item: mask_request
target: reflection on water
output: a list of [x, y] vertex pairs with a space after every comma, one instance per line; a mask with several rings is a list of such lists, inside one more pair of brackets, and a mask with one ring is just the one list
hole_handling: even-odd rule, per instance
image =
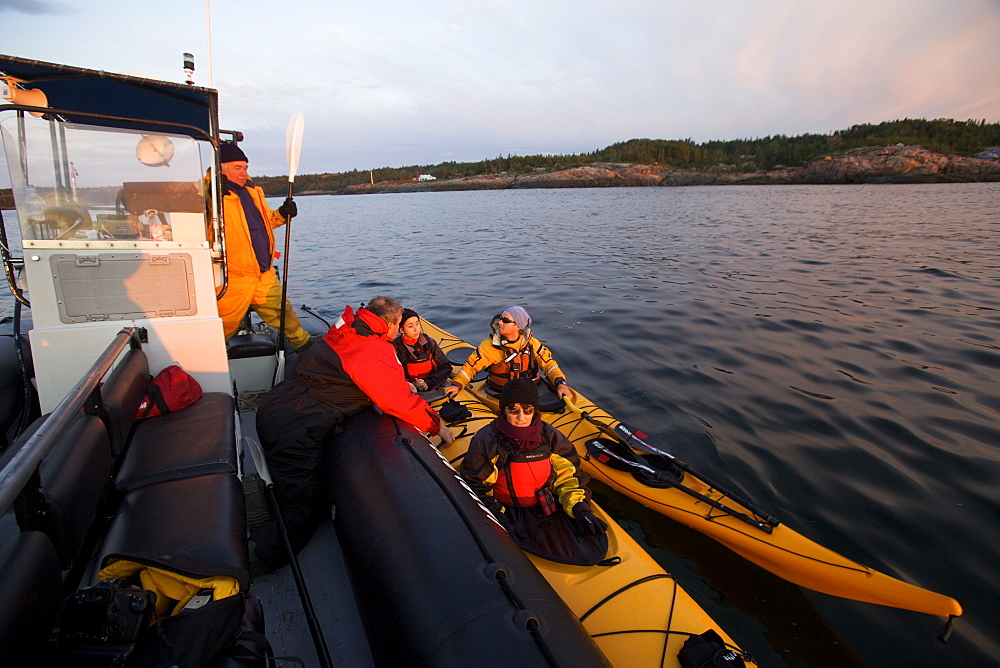
[[996, 184], [911, 186], [813, 186], [512, 191], [300, 198], [292, 236], [291, 297], [330, 312], [379, 294], [390, 294], [457, 335], [474, 342], [485, 335], [489, 316], [512, 304], [524, 304], [535, 319], [535, 333], [551, 347], [571, 382], [613, 414], [663, 438], [681, 458], [744, 493], [796, 530], [865, 564], [958, 599], [967, 610], [948, 645], [936, 640], [942, 619], [806, 592], [753, 567], [718, 545], [605, 489], [601, 499], [731, 634], [766, 665], [991, 665], [1000, 653], [995, 631], [1000, 593], [999, 479], [1000, 475], [1000, 257], [996, 243]]

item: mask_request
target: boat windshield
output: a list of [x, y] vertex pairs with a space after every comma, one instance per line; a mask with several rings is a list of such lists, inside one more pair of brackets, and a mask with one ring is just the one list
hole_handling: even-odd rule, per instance
[[12, 116], [0, 121], [0, 126], [24, 247], [53, 247], [81, 241], [93, 246], [119, 247], [123, 241], [135, 246], [168, 242], [206, 243], [208, 226], [204, 164], [211, 164], [211, 145], [180, 134], [152, 134], [114, 128], [69, 123], [28, 116]]

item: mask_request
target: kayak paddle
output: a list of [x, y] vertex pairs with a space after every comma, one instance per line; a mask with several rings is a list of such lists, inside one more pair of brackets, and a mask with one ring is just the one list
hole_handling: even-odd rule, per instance
[[[277, 366], [275, 372], [274, 385], [284, 379], [284, 348], [288, 276], [289, 251], [292, 216], [288, 216], [285, 229], [283, 267], [279, 334], [277, 349]], [[296, 112], [290, 119], [286, 132], [286, 155], [289, 167], [288, 186], [288, 199], [293, 196], [293, 185], [298, 166], [301, 150], [304, 127], [304, 113]]]
[[[595, 419], [588, 412], [576, 407], [568, 397], [564, 397], [564, 402], [569, 408], [602, 431], [625, 445], [646, 453], [664, 457], [677, 467], [697, 477], [706, 484], [724, 496], [732, 499], [761, 519], [755, 520], [716, 501], [712, 500], [689, 488], [660, 474], [654, 477], [689, 494], [717, 504], [717, 508], [769, 533], [776, 526], [780, 524], [779, 520], [762, 511], [749, 502], [710, 480], [690, 466], [669, 453], [648, 444], [637, 436], [637, 432], [621, 422], [613, 429]], [[655, 473], [653, 469], [627, 460], [611, 453], [615, 458], [635, 467], [641, 467]]]

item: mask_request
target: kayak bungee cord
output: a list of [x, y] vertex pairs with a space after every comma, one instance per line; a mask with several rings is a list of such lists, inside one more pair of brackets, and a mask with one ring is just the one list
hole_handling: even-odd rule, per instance
[[[656, 479], [706, 503], [710, 506], [770, 534], [780, 522], [764, 513], [759, 512], [739, 497], [713, 483], [691, 469], [692, 468], [672, 456], [668, 457], [686, 471], [696, 476], [725, 497], [731, 498], [753, 512], [759, 519], [750, 516], [696, 491], [646, 465], [631, 461], [613, 452], [596, 439], [587, 441], [588, 451], [593, 447], [604, 454], [617, 460], [630, 467], [640, 470]], [[564, 397], [564, 401], [570, 409], [597, 427], [600, 431], [613, 436], [624, 445], [629, 446], [617, 432], [596, 420], [585, 411], [575, 406], [569, 399]], [[658, 451], [654, 454], [667, 454]]]
[[[471, 521], [458, 502], [452, 491], [445, 486], [428, 463], [418, 453], [414, 447], [414, 443], [409, 437], [403, 436], [400, 440], [435, 482], [448, 499], [469, 531], [484, 558], [488, 564], [496, 567], [492, 575], [513, 605], [520, 611], [531, 614], [507, 580], [507, 573], [494, 559], [474, 528]], [[530, 633], [536, 644], [550, 666], [558, 668], [559, 664], [543, 637], [538, 621], [534, 616], [529, 616], [524, 622], [524, 627]], [[397, 420], [395, 422], [398, 436], [402, 436]], [[442, 460], [447, 461], [439, 452], [434, 450]]]
[[[623, 586], [600, 601], [580, 617], [581, 622], [608, 602], [630, 589], [648, 582], [663, 579], [669, 579], [673, 581], [673, 586], [669, 612], [665, 629], [629, 629], [604, 632], [593, 634], [593, 638], [621, 635], [646, 633], [663, 634], [664, 641], [660, 665], [664, 665], [668, 651], [669, 639], [671, 635], [681, 635], [691, 637], [699, 635], [693, 632], [672, 630], [677, 591], [680, 587], [671, 573], [663, 573], [645, 577]], [[753, 662], [752, 656], [737, 646], [724, 642], [725, 649], [748, 662]]]
[[662, 579], [669, 579], [674, 581], [675, 585], [674, 597], [671, 602], [671, 615], [673, 608], [673, 603], [676, 597], [676, 581], [670, 573], [659, 573], [641, 578], [621, 587], [604, 598], [593, 606], [578, 618], [582, 622], [606, 603], [628, 590], [647, 582]]
[[[667, 617], [665, 629], [651, 630], [653, 632], [664, 634], [664, 643], [661, 653], [660, 666], [664, 664], [667, 652], [676, 602], [678, 584], [672, 574], [665, 572], [642, 578], [620, 588], [603, 599], [592, 607], [579, 618], [581, 622], [608, 602], [628, 590], [647, 582], [662, 579], [668, 579], [672, 581], [673, 585], [671, 592], [670, 608]], [[629, 629], [595, 634], [594, 638], [609, 635], [620, 635], [646, 632], [646, 630], [638, 629]]]
[[[665, 450], [649, 445], [639, 437], [639, 432], [620, 422], [614, 428], [615, 433], [619, 435], [620, 440], [632, 442], [638, 450], [667, 458], [672, 464], [696, 476], [709, 486], [725, 496], [732, 499], [752, 512], [774, 528], [781, 522], [758, 508], [749, 501], [722, 487], [695, 470], [690, 466]], [[584, 412], [585, 417], [590, 417]]]
[[[729, 507], [712, 498], [684, 486], [678, 482], [673, 480], [650, 467], [640, 463], [631, 461], [615, 453], [609, 449], [597, 439], [592, 439], [587, 442], [588, 453], [585, 458], [589, 460], [591, 456], [590, 450], [595, 450], [626, 465], [641, 471], [657, 480], [670, 485], [722, 512], [725, 516], [730, 516], [743, 521], [770, 534], [774, 530], [771, 525], [756, 520], [747, 515]], [[707, 514], [705, 519], [712, 519], [713, 515]], [[601, 457], [596, 456], [599, 462]]]

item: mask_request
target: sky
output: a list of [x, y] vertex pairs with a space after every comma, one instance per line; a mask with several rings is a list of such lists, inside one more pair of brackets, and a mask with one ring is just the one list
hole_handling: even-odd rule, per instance
[[219, 89], [221, 127], [243, 131], [252, 175], [286, 175], [285, 132], [291, 114], [301, 111], [306, 119], [299, 174], [474, 161], [500, 156], [591, 152], [630, 138], [713, 140], [831, 132], [858, 124], [908, 118], [1000, 119], [1000, 0], [393, 0], [344, 2], [340, 0], [171, 0], [167, 2], [107, 0], [0, 0], [0, 53], [76, 66], [183, 81], [182, 53], [195, 54], [195, 84]]

